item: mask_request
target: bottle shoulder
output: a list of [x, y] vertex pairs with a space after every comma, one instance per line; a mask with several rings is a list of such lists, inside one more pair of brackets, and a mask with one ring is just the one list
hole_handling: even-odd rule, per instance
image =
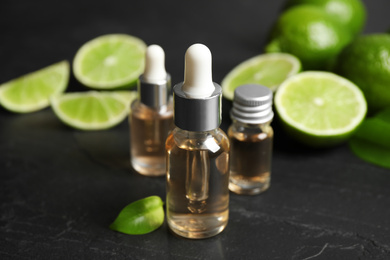
[[189, 150], [209, 150], [213, 152], [221, 151], [229, 151], [230, 147], [229, 139], [222, 129], [218, 128], [210, 131], [198, 132], [187, 131], [176, 127], [171, 133], [167, 140], [167, 145], [176, 146], [182, 149]]
[[143, 104], [138, 100], [134, 100], [136, 101], [133, 101], [130, 108], [131, 108], [130, 115], [137, 117], [146, 119], [149, 118], [163, 117], [166, 118], [173, 118], [173, 104], [171, 100], [170, 101], [167, 105], [161, 107], [155, 108], [150, 107]]
[[256, 142], [264, 140], [269, 138], [273, 138], [274, 134], [273, 128], [272, 127], [269, 122], [268, 122], [264, 124], [260, 124], [252, 125], [239, 123], [235, 122], [228, 129], [228, 135], [230, 139], [234, 138], [238, 140], [245, 141], [243, 140]]

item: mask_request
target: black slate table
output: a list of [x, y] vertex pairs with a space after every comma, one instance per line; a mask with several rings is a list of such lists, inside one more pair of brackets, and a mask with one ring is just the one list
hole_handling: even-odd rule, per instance
[[[216, 237], [203, 240], [188, 240], [177, 237], [170, 233], [166, 224], [148, 235], [132, 236], [111, 231], [108, 227], [122, 208], [130, 202], [152, 195], [165, 196], [165, 179], [140, 176], [129, 166], [129, 129], [126, 121], [107, 131], [83, 132], [66, 127], [56, 118], [51, 109], [47, 108], [38, 112], [20, 115], [0, 109], [0, 259], [390, 259], [390, 171], [367, 163], [354, 156], [346, 144], [331, 149], [315, 150], [303, 147], [286, 137], [277, 122], [273, 124], [275, 131], [272, 183], [269, 191], [257, 196], [241, 196], [230, 194], [230, 219], [226, 230]], [[283, 0], [267, 1], [209, 1], [205, 0], [193, 1], [39, 1], [3, 0], [0, 5], [0, 83], [64, 59], [71, 61], [78, 48], [85, 42], [102, 34], [115, 33], [128, 33], [141, 38], [148, 44], [159, 44], [166, 50], [166, 66], [175, 84], [183, 80], [184, 53], [191, 44], [199, 42], [207, 45], [213, 53], [213, 78], [217, 83], [239, 62], [263, 52], [267, 34], [283, 5]], [[388, 0], [364, 0], [369, 14], [364, 33], [382, 32], [390, 28], [389, 16], [390, 4]], [[230, 122], [228, 114], [231, 104], [224, 100], [222, 129], [226, 130]], [[81, 91], [86, 90], [72, 77], [67, 91]]]

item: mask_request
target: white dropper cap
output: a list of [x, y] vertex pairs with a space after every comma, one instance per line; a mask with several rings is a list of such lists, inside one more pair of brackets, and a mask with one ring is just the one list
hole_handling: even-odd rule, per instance
[[209, 49], [205, 45], [201, 44], [194, 44], [188, 48], [185, 55], [185, 71], [184, 80], [182, 88], [183, 92], [190, 98], [202, 98], [211, 96], [215, 89], [212, 79], [212, 62], [211, 53]]
[[156, 45], [151, 45], [146, 49], [145, 60], [145, 66], [144, 73], [139, 78], [138, 84], [138, 88], [139, 98], [140, 102], [147, 106], [155, 108], [159, 108], [167, 104], [169, 100], [169, 95], [171, 84], [170, 74], [166, 72], [165, 67], [165, 55], [164, 51], [160, 46]]
[[145, 81], [152, 83], [158, 82], [162, 80], [165, 80], [167, 76], [167, 73], [165, 69], [165, 54], [163, 49], [158, 45], [153, 44], [147, 47], [145, 59], [145, 67], [143, 75]]

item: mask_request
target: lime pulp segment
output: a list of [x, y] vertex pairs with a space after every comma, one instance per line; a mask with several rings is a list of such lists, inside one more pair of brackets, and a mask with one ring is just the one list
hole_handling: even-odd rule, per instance
[[225, 76], [221, 84], [225, 98], [232, 100], [233, 98], [235, 88], [241, 85], [248, 84], [260, 84], [270, 88], [270, 89], [274, 90], [287, 78], [299, 72], [301, 68], [300, 61], [295, 57], [289, 54], [279, 53], [271, 53], [269, 54], [262, 54], [249, 59], [241, 63]]
[[120, 87], [131, 83], [137, 79], [144, 69], [144, 59], [146, 47], [145, 43], [141, 40], [133, 36], [122, 34], [111, 34], [98, 37], [86, 43], [80, 48], [75, 57], [73, 64], [75, 76], [80, 82], [89, 87], [101, 89], [106, 89]]
[[51, 95], [63, 92], [67, 86], [69, 78], [69, 63], [65, 60], [31, 73], [25, 75], [0, 85], [0, 103], [7, 109], [14, 112], [24, 113], [36, 111], [49, 106], [50, 102], [49, 99]]
[[358, 87], [351, 82], [341, 77], [331, 73], [323, 72], [305, 72], [294, 76], [284, 82], [279, 88], [275, 96], [275, 105], [281, 118], [288, 124], [304, 132], [316, 135], [339, 135], [344, 134], [353, 130], [361, 123], [365, 116], [367, 108], [363, 94]]
[[89, 91], [91, 92], [77, 93], [69, 93], [54, 97], [51, 100], [53, 109], [57, 116], [65, 123], [73, 127], [84, 130], [96, 130], [109, 128], [121, 122], [128, 115], [131, 100], [135, 98], [135, 92], [129, 92], [129, 94], [123, 92], [105, 92]]

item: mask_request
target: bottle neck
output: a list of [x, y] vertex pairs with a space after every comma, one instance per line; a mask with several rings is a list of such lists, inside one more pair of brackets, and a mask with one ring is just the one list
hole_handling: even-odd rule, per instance
[[241, 121], [236, 119], [232, 119], [233, 124], [237, 126], [248, 128], [254, 128], [265, 127], [270, 126], [270, 125], [272, 121], [272, 120], [267, 121], [263, 123], [257, 124], [245, 123]]
[[190, 139], [202, 139], [210, 137], [208, 136], [213, 136], [219, 134], [220, 131], [222, 131], [218, 128], [206, 131], [190, 131], [182, 129], [178, 127], [177, 126], [174, 130], [173, 134], [178, 137]]

